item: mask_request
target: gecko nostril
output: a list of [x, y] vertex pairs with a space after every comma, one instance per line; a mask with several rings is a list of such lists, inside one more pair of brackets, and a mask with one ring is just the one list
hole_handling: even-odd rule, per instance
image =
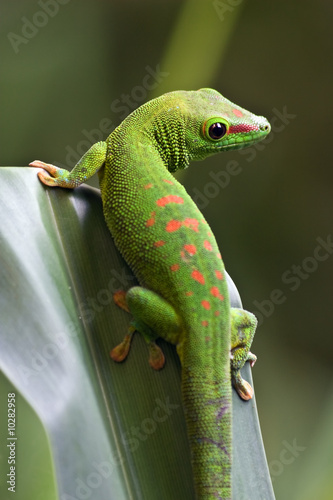
[[264, 132], [269, 132], [270, 130], [270, 126], [267, 122], [267, 124], [260, 125], [260, 130]]

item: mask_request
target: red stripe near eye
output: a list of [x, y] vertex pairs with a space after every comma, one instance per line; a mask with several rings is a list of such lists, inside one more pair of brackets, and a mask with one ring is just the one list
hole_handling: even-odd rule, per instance
[[259, 129], [260, 128], [256, 125], [252, 125], [243, 123], [244, 124], [239, 124], [234, 126], [230, 126], [229, 130], [229, 134], [247, 133], [253, 131], [258, 131]]

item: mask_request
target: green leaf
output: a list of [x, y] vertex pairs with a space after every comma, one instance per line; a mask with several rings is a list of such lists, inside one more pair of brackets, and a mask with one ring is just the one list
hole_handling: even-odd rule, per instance
[[[167, 359], [165, 368], [159, 372], [153, 371], [147, 363], [148, 354], [143, 339], [136, 335], [129, 358], [123, 364], [116, 364], [109, 358], [109, 352], [122, 338], [128, 327], [129, 316], [113, 304], [112, 295], [117, 289], [126, 289], [135, 283], [134, 277], [116, 249], [104, 222], [99, 191], [84, 185], [73, 191], [45, 188], [37, 179], [35, 168], [0, 168], [0, 284], [1, 288], [0, 303], [1, 333], [0, 338], [1, 398], [0, 449], [2, 470], [9, 473], [7, 441], [7, 392], [16, 392], [16, 500], [56, 499], [75, 500], [90, 498], [101, 500], [154, 499], [168, 500], [177, 499], [189, 500], [194, 498], [189, 450], [180, 393], [180, 366], [174, 347], [160, 341]], [[274, 499], [273, 495], [254, 401], [243, 402], [233, 393], [234, 431], [234, 460], [233, 479], [235, 499]], [[4, 480], [0, 485], [1, 498], [11, 498]], [[243, 374], [251, 382], [251, 377], [248, 365]], [[232, 297], [234, 302], [239, 300], [236, 289]]]

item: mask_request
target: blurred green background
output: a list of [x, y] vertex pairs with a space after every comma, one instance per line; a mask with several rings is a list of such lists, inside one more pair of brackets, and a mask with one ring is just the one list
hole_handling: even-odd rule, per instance
[[[43, 17], [36, 13], [44, 11], [37, 1], [1, 2], [1, 75], [0, 85], [1, 165], [26, 165], [35, 158], [71, 168], [77, 159], [92, 143], [103, 138], [131, 111], [149, 98], [171, 90], [213, 87], [238, 104], [269, 119], [274, 127], [271, 136], [255, 148], [217, 156], [192, 165], [181, 179], [213, 228], [229, 273], [238, 286], [245, 307], [258, 315], [260, 322], [253, 348], [259, 359], [253, 371], [259, 414], [268, 461], [277, 499], [333, 499], [333, 416], [332, 253], [332, 157], [330, 141], [333, 133], [332, 104], [332, 1], [270, 2], [228, 0], [212, 1], [76, 1], [59, 2]], [[237, 162], [237, 173], [227, 170], [230, 160]]]

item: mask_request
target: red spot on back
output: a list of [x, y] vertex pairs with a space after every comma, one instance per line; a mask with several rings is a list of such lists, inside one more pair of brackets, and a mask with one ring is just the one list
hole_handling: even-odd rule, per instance
[[175, 184], [171, 181], [167, 179], [163, 179], [163, 182], [167, 183], [171, 185]]
[[186, 296], [192, 296], [194, 292], [192, 291], [187, 291], [186, 294]]
[[183, 223], [185, 227], [188, 227], [193, 230], [197, 232], [198, 232], [198, 228], [199, 222], [197, 219], [190, 218], [186, 218]]
[[206, 300], [202, 300], [201, 304], [202, 304], [203, 307], [207, 310], [209, 310], [211, 306], [210, 307], [210, 302]]
[[235, 108], [231, 111], [233, 111], [234, 115], [238, 117], [242, 117], [243, 115], [243, 113], [239, 110]]
[[144, 189], [149, 189], [153, 187], [153, 185], [154, 184], [150, 183], [146, 185], [145, 184]]
[[168, 195], [157, 200], [156, 203], [159, 206], [163, 207], [168, 204], [171, 203], [183, 204], [184, 200], [180, 197], [175, 195]]
[[[202, 326], [207, 327], [208, 325], [208, 321], [206, 320], [204, 320], [201, 322]], [[209, 336], [208, 339], [210, 340]]]
[[220, 253], [216, 254], [217, 258], [222, 259], [222, 257]]
[[219, 289], [215, 286], [213, 287], [212, 287], [210, 291], [213, 296], [219, 298], [221, 301], [225, 299], [224, 298], [222, 294], [220, 293]]
[[196, 254], [197, 250], [195, 245], [189, 244], [185, 244], [187, 245], [183, 245], [185, 246], [183, 247], [186, 252], [190, 255], [191, 255], [191, 256]]
[[155, 218], [156, 212], [151, 212], [151, 217], [146, 222], [146, 227], [149, 227], [155, 224]]
[[216, 276], [219, 280], [223, 280], [223, 276], [222, 272], [218, 271], [220, 270], [215, 270], [215, 274]]
[[212, 247], [211, 243], [207, 240], [204, 241], [204, 246], [207, 250], [212, 251]]
[[204, 276], [197, 270], [193, 270], [191, 274], [191, 277], [197, 281], [201, 284], [205, 284], [205, 281]]
[[180, 221], [176, 220], [172, 220], [168, 222], [166, 226], [166, 231], [169, 232], [173, 232], [179, 230], [182, 225], [182, 223]]
[[157, 241], [154, 242], [154, 247], [160, 247], [164, 245], [165, 243], [165, 241], [161, 240]]
[[198, 232], [198, 228], [199, 222], [197, 219], [189, 218], [187, 218], [182, 222], [174, 219], [168, 222], [166, 226], [166, 231], [171, 232], [178, 230], [181, 226], [184, 226], [189, 228], [197, 232]]
[[170, 266], [170, 270], [172, 271], [176, 271], [179, 270], [180, 266], [179, 264], [174, 264]]
[[219, 316], [220, 315], [220, 311], [216, 310], [214, 313], [215, 316]]

